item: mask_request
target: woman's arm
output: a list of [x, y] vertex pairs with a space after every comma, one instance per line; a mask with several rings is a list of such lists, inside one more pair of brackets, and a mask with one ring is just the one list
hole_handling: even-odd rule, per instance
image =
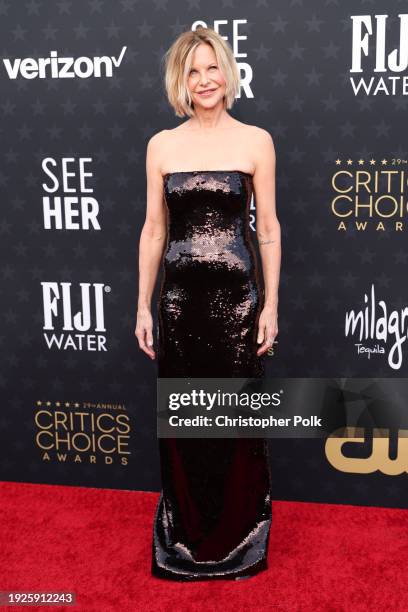
[[161, 132], [152, 137], [148, 142], [146, 156], [147, 197], [146, 218], [141, 233], [139, 245], [139, 285], [137, 315], [135, 334], [138, 340], [140, 348], [154, 360], [155, 352], [153, 348], [153, 320], [151, 312], [151, 300], [157, 278], [158, 272], [167, 238], [167, 217], [165, 205], [163, 198], [163, 179], [159, 163], [159, 154], [161, 150]]
[[265, 130], [257, 128], [256, 141], [256, 167], [254, 175], [254, 187], [256, 207], [256, 230], [261, 258], [265, 290], [264, 307], [260, 316], [258, 330], [258, 343], [262, 343], [257, 352], [259, 356], [271, 347], [278, 332], [277, 316], [278, 302], [278, 294], [281, 260], [281, 236], [280, 225], [276, 213], [276, 156], [272, 136]]

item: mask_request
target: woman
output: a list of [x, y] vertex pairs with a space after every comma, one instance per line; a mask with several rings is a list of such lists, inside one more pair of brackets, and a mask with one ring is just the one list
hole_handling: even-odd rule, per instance
[[[231, 48], [214, 30], [200, 27], [180, 35], [167, 52], [165, 82], [168, 98], [177, 116], [190, 118], [178, 127], [155, 134], [148, 143], [146, 160], [147, 180], [147, 214], [140, 240], [139, 263], [140, 276], [136, 334], [141, 349], [153, 360], [157, 356], [153, 346], [153, 322], [150, 303], [160, 263], [164, 264], [158, 311], [158, 377], [261, 377], [264, 372], [263, 360], [277, 333], [277, 314], [280, 261], [280, 226], [275, 214], [275, 153], [271, 136], [263, 129], [237, 121], [227, 112], [239, 91], [239, 72]], [[162, 490], [154, 522], [152, 572], [154, 576], [183, 581], [249, 577], [265, 569], [271, 517], [270, 476], [266, 441], [262, 439], [176, 439], [161, 438], [159, 442], [162, 482]], [[265, 290], [262, 296], [258, 265], [249, 227], [249, 210], [253, 188], [256, 194], [257, 234], [260, 247]]]

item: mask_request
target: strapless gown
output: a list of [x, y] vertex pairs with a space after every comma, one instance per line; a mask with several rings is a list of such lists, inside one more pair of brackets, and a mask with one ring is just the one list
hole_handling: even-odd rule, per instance
[[[158, 304], [157, 348], [159, 378], [198, 377], [263, 377], [265, 358], [256, 356], [258, 322], [262, 304], [258, 262], [249, 229], [250, 204], [253, 187], [251, 175], [241, 171], [192, 171], [170, 173], [164, 176], [164, 191], [168, 217], [168, 240], [163, 258], [163, 276]], [[152, 575], [180, 581], [222, 579], [253, 575], [267, 568], [267, 551], [272, 517], [270, 484], [271, 480], [266, 439], [252, 438], [204, 439], [159, 438], [162, 489], [154, 518], [152, 568]]]

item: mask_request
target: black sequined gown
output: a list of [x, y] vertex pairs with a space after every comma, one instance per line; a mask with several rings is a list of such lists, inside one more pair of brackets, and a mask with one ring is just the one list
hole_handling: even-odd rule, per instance
[[[252, 176], [242, 171], [191, 171], [170, 173], [164, 176], [164, 189], [168, 212], [168, 241], [163, 260], [164, 270], [158, 309], [158, 377], [261, 377], [264, 373], [263, 357], [257, 357], [257, 325], [262, 304], [257, 257], [250, 237], [249, 212], [252, 190]], [[162, 490], [154, 519], [152, 575], [183, 581], [233, 578], [257, 573], [267, 567], [267, 551], [271, 521], [270, 475], [266, 440], [253, 438], [203, 439], [159, 438]]]

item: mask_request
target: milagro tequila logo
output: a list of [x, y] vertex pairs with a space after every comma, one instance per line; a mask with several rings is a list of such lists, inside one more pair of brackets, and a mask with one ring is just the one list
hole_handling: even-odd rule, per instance
[[15, 80], [18, 76], [29, 80], [38, 78], [42, 79], [49, 78], [68, 78], [113, 77], [113, 68], [119, 68], [127, 48], [124, 45], [117, 59], [113, 56], [89, 57], [82, 56], [75, 59], [74, 57], [59, 57], [56, 50], [51, 51], [49, 57], [35, 59], [30, 57], [26, 58], [3, 58], [3, 63], [9, 79]]
[[79, 304], [79, 309], [73, 314], [74, 308], [70, 282], [41, 282], [42, 289], [44, 320], [44, 339], [49, 349], [67, 350], [72, 349], [76, 351], [107, 351], [107, 339], [105, 334], [106, 330], [104, 316], [104, 300], [105, 294], [110, 292], [110, 287], [101, 283], [80, 282], [75, 294], [76, 300]]
[[400, 369], [402, 362], [402, 346], [407, 338], [408, 306], [400, 310], [388, 310], [386, 303], [382, 299], [376, 304], [374, 285], [372, 283], [370, 298], [364, 293], [364, 302], [368, 306], [358, 311], [350, 310], [345, 313], [345, 336], [355, 336], [358, 340], [356, 345], [358, 355], [366, 355], [370, 359], [372, 354], [384, 354], [388, 346], [388, 365], [394, 369]]
[[[355, 95], [362, 93], [368, 95], [408, 95], [408, 75], [399, 75], [408, 69], [408, 14], [399, 14], [399, 47], [390, 50], [390, 29], [387, 25], [388, 14], [381, 15], [363, 15], [351, 16], [352, 24], [352, 63], [350, 73], [387, 73], [384, 77], [376, 74], [368, 77], [363, 76], [358, 79], [350, 76], [350, 81]], [[368, 60], [371, 60], [369, 66], [367, 66]]]

